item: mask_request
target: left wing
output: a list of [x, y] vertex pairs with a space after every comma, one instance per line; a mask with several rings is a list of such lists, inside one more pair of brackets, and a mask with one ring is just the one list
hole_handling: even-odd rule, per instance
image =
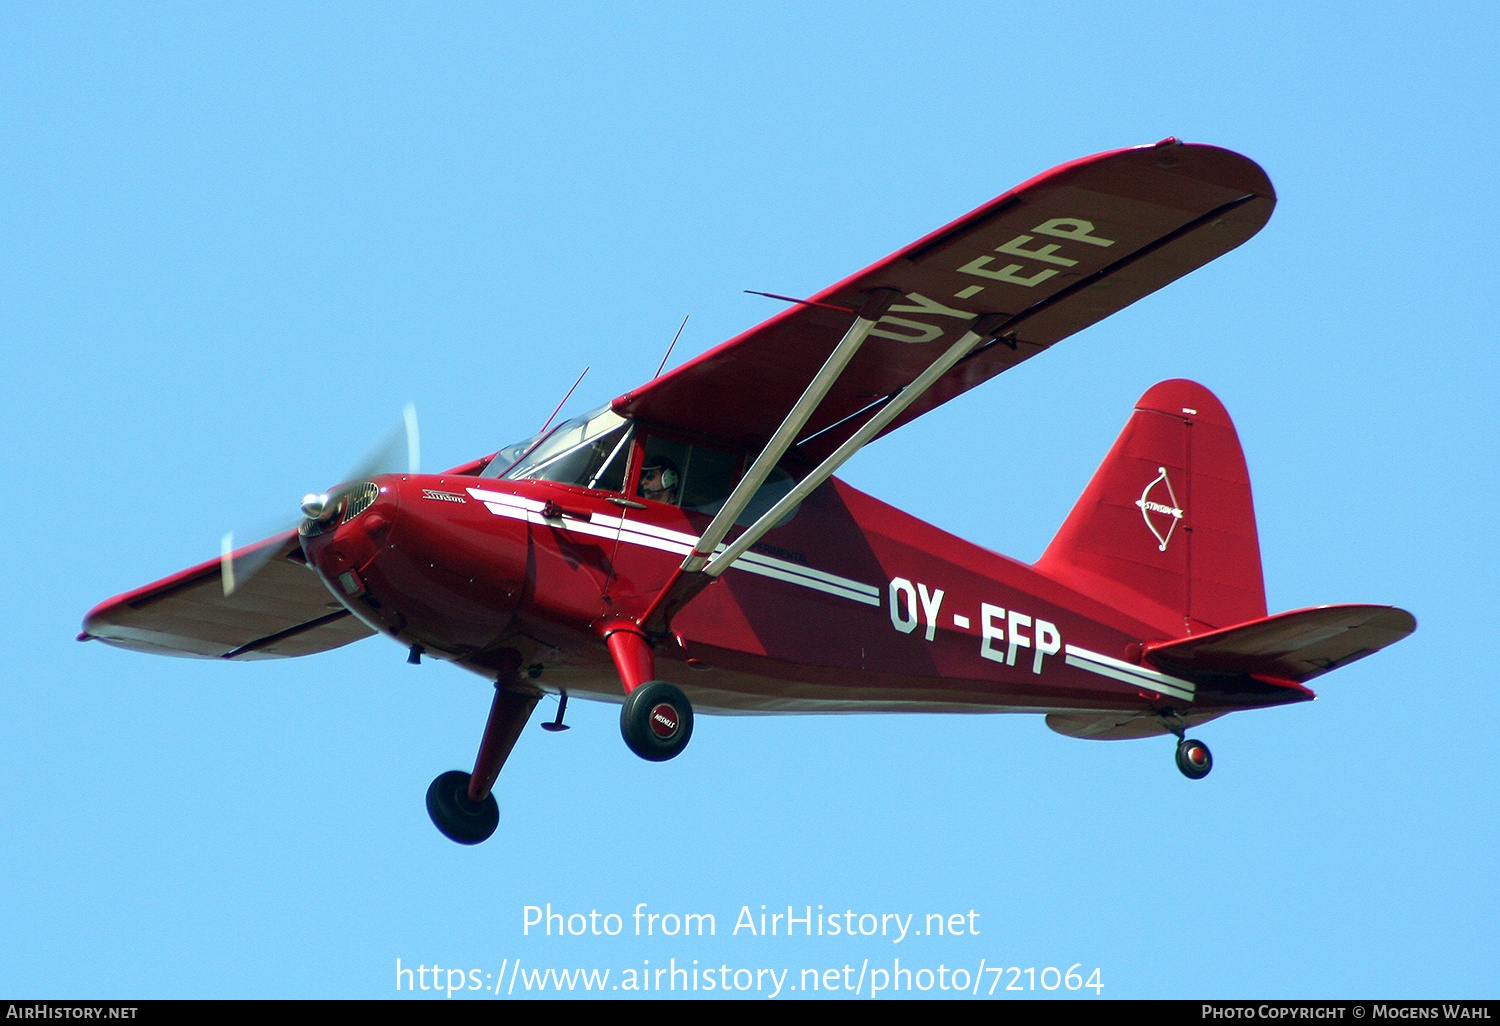
[[988, 339], [944, 374], [883, 430], [890, 431], [1245, 242], [1267, 222], [1276, 199], [1263, 169], [1243, 156], [1218, 148], [1166, 140], [1153, 146], [1104, 153], [1060, 166], [1012, 190], [958, 220], [644, 386], [615, 400], [615, 412], [756, 451], [776, 431], [874, 289], [894, 289], [899, 294], [796, 438], [794, 451], [812, 462], [826, 457], [972, 327]]
[[123, 648], [165, 655], [244, 660], [301, 656], [340, 647], [376, 633], [343, 608], [303, 560], [297, 532], [293, 529], [235, 553], [236, 560], [251, 557], [272, 545], [275, 549], [268, 562], [229, 596], [224, 596], [219, 558], [101, 603], [87, 614], [79, 640], [99, 640]]

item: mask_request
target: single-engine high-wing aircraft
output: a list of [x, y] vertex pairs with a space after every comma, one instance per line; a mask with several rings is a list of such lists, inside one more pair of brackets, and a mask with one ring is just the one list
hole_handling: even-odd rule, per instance
[[620, 702], [625, 744], [644, 760], [670, 760], [687, 745], [698, 712], [1038, 712], [1059, 733], [1098, 740], [1176, 735], [1178, 768], [1191, 779], [1210, 772], [1211, 753], [1185, 730], [1232, 711], [1311, 700], [1306, 681], [1397, 641], [1415, 629], [1413, 616], [1395, 607], [1340, 604], [1267, 616], [1249, 478], [1235, 431], [1221, 403], [1201, 385], [1176, 379], [1151, 387], [1043, 557], [1030, 566], [965, 543], [831, 477], [858, 448], [1241, 244], [1264, 225], [1276, 198], [1258, 165], [1225, 149], [1168, 141], [1061, 165], [600, 409], [444, 474], [369, 473], [304, 500], [299, 528], [105, 602], [87, 614], [81, 638], [154, 653], [236, 660], [306, 655], [384, 632], [419, 657], [445, 658], [494, 682], [495, 692], [473, 771], [442, 773], [427, 791], [428, 813], [446, 837], [471, 845], [490, 836], [499, 816], [491, 786], [542, 694], [560, 697], [553, 729], [561, 729], [569, 694]]

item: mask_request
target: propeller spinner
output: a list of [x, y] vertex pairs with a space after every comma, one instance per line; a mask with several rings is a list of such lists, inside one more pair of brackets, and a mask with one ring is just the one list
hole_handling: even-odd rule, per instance
[[227, 598], [252, 578], [279, 550], [290, 531], [328, 523], [338, 515], [345, 494], [353, 487], [366, 479], [385, 473], [420, 473], [420, 439], [415, 405], [408, 403], [403, 412], [403, 421], [387, 439], [346, 476], [345, 483], [328, 492], [306, 494], [301, 503], [302, 524], [286, 528], [261, 544], [237, 553], [234, 546], [234, 531], [227, 532], [222, 536], [220, 564], [223, 593]]

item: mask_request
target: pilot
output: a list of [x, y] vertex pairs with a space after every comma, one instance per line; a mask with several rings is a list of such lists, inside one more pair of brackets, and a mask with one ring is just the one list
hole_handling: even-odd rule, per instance
[[666, 457], [655, 457], [648, 460], [642, 467], [638, 492], [639, 496], [652, 501], [676, 505], [678, 499], [678, 487], [680, 483], [680, 473], [675, 463]]

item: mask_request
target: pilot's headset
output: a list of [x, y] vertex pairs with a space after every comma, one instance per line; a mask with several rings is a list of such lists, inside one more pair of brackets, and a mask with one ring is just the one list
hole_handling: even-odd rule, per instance
[[674, 489], [679, 485], [680, 477], [674, 463], [670, 460], [664, 458], [652, 461], [644, 470], [661, 469], [661, 485], [664, 490]]

